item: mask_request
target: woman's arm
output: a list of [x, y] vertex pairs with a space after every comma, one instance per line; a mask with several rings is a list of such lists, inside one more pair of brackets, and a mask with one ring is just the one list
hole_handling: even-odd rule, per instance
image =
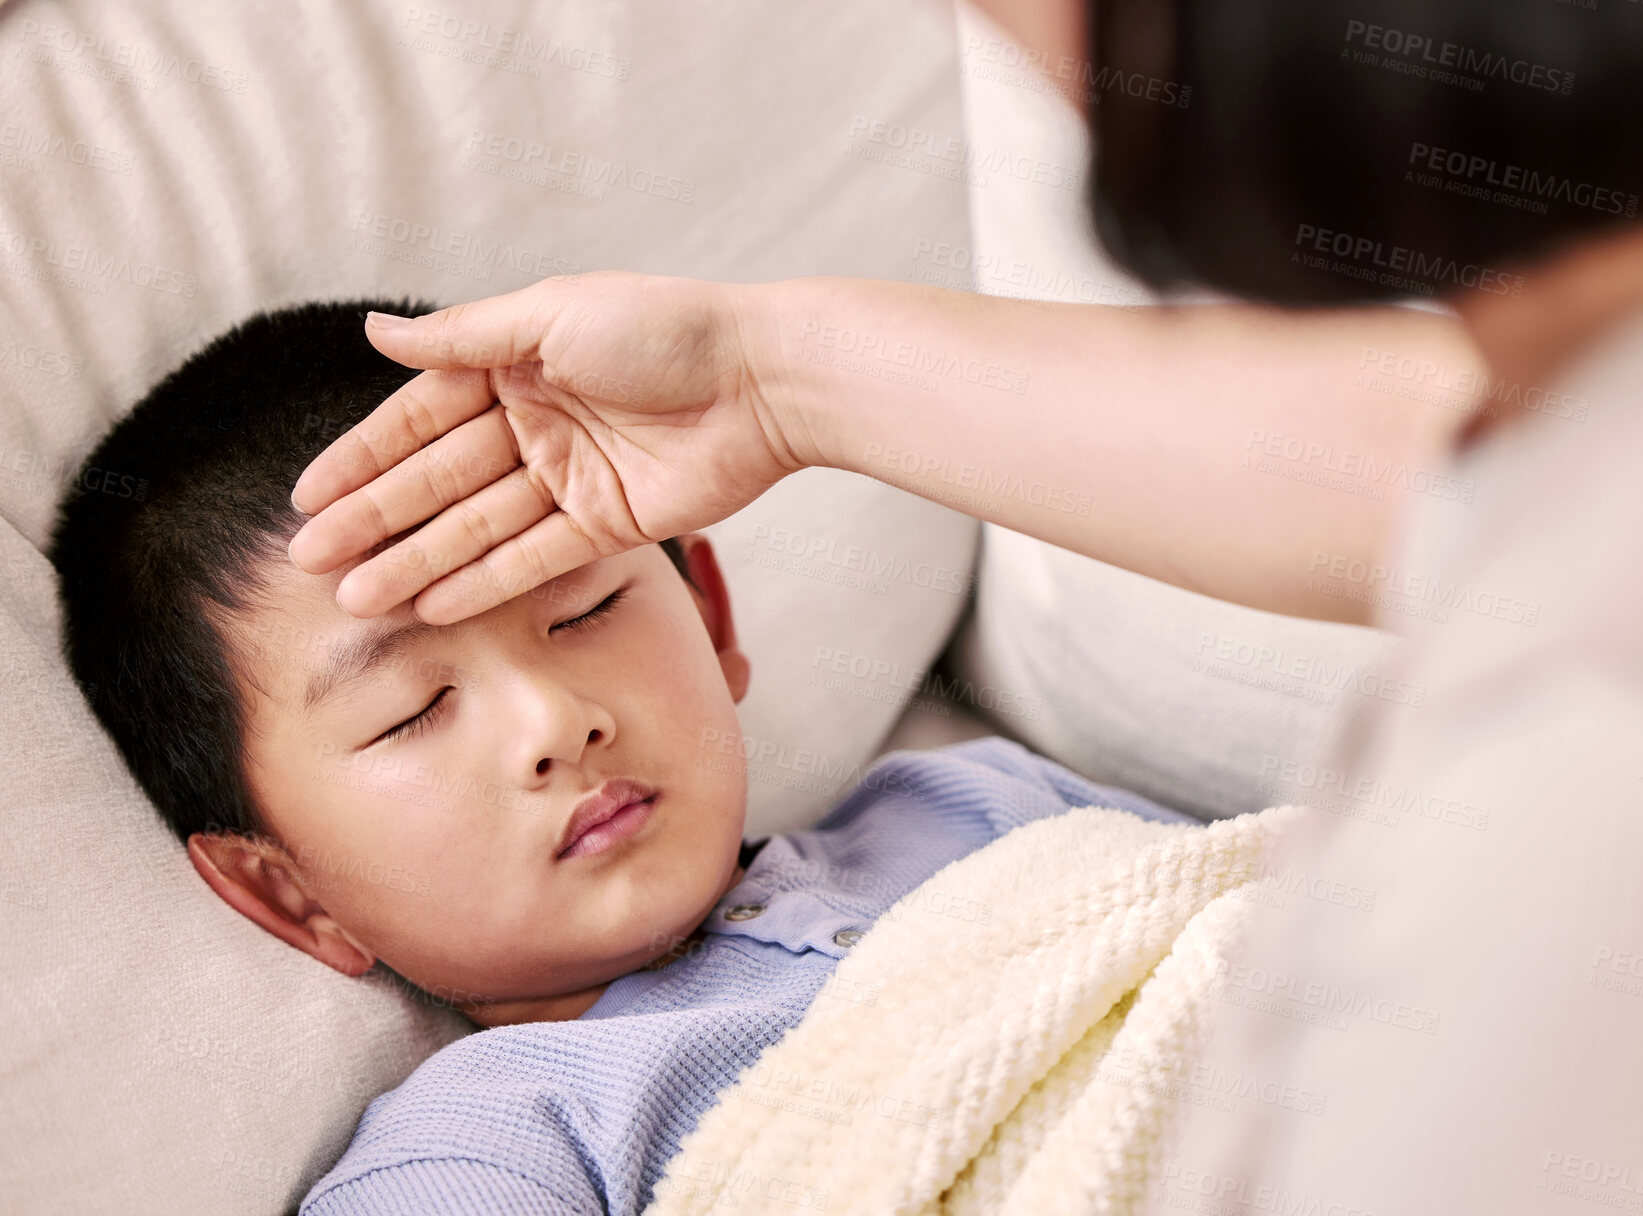
[[1459, 493], [1441, 474], [1451, 435], [1468, 415], [1393, 389], [1473, 383], [1482, 364], [1457, 321], [1427, 312], [1387, 307], [1300, 315], [1241, 304], [1130, 308], [1038, 303], [877, 281], [813, 279], [746, 288], [743, 315], [762, 396], [792, 403], [794, 442], [803, 461], [860, 472], [1050, 543], [1204, 594], [1290, 615], [1367, 622], [1366, 605], [1309, 590], [1309, 575], [1335, 561], [1383, 562], [1392, 528], [1413, 492]]
[[294, 488], [293, 502], [315, 515], [291, 541], [291, 559], [310, 573], [326, 573], [389, 538], [404, 536], [345, 576], [337, 600], [354, 615], [374, 616], [413, 596], [424, 621], [458, 621], [598, 558], [721, 521], [798, 468], [822, 464], [863, 473], [1026, 534], [1195, 591], [1276, 612], [1363, 622], [1363, 605], [1309, 590], [1309, 575], [1347, 563], [1379, 564], [1409, 493], [1452, 490], [1439, 465], [1464, 414], [1393, 390], [1469, 383], [1479, 363], [1454, 321], [1398, 308], [1301, 316], [1246, 305], [1124, 308], [1044, 304], [870, 280], [814, 279], [746, 287], [603, 271], [559, 279], [407, 321], [368, 323], [369, 339], [393, 359], [425, 369], [313, 462]]

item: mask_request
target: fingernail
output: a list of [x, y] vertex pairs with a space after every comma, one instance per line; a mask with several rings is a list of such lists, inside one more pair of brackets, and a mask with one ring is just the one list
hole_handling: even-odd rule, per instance
[[395, 328], [407, 324], [412, 319], [392, 314], [369, 311], [366, 317], [366, 325], [384, 329]]
[[357, 566], [355, 571], [351, 571], [341, 582], [337, 588], [334, 599], [339, 609], [350, 617], [361, 619], [361, 615], [348, 607], [344, 600], [345, 595], [350, 594], [350, 586], [361, 585], [361, 578], [357, 575]]

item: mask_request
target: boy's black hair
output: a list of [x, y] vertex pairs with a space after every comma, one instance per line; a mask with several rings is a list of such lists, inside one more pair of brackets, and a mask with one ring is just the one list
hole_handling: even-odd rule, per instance
[[[284, 547], [305, 519], [290, 503], [290, 489], [309, 462], [417, 372], [380, 355], [363, 336], [367, 310], [419, 316], [438, 307], [413, 300], [358, 300], [304, 305], [256, 315], [208, 344], [150, 390], [88, 455], [62, 503], [48, 551], [59, 578], [64, 653], [74, 677], [168, 827], [184, 842], [194, 832], [224, 831], [270, 837], [243, 776], [242, 743], [247, 718], [235, 678], [226, 621], [266, 602], [263, 563], [287, 560]], [[687, 582], [691, 582], [681, 545], [673, 537], [659, 543]]]

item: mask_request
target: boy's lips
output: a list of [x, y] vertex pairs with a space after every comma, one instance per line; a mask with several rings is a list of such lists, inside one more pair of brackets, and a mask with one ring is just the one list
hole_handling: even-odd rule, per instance
[[576, 805], [558, 842], [557, 858], [562, 859], [585, 833], [611, 819], [627, 806], [653, 798], [657, 792], [654, 787], [632, 778], [616, 778], [608, 781], [581, 799]]

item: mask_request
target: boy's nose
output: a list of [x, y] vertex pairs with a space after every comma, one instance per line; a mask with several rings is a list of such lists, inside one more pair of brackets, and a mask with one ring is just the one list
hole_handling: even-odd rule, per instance
[[514, 720], [497, 724], [498, 735], [506, 751], [505, 768], [520, 788], [537, 788], [548, 779], [555, 765], [579, 765], [590, 749], [608, 748], [615, 740], [615, 718], [599, 701], [585, 697], [561, 685], [527, 679], [520, 684], [519, 695], [508, 700]]

